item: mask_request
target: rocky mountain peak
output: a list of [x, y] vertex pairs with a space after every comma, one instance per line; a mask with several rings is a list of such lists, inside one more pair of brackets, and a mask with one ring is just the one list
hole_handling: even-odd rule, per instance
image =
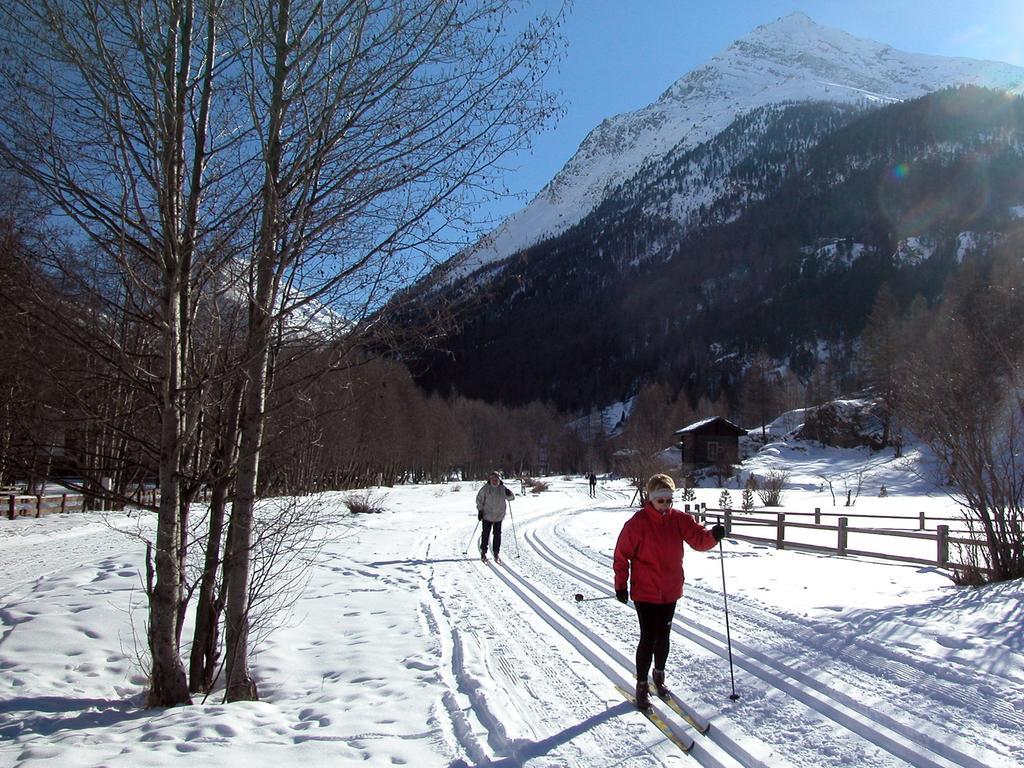
[[868, 106], [913, 98], [954, 85], [969, 84], [1024, 93], [1024, 69], [1006, 64], [909, 53], [817, 23], [799, 11], [758, 27], [703, 65], [680, 78], [653, 103], [637, 111], [607, 118], [588, 135], [574, 156], [528, 206], [512, 216], [480, 243], [456, 257], [448, 266], [452, 277], [465, 275], [569, 229], [639, 171], [673, 151], [698, 146], [723, 132], [740, 116], [766, 105], [810, 101], [836, 102]]

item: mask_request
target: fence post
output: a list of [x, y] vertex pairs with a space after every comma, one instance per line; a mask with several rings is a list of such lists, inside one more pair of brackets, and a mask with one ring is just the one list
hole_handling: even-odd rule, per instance
[[814, 521], [815, 525], [821, 525], [821, 512], [820, 507], [815, 507], [814, 514]]
[[40, 494], [36, 494], [36, 512], [35, 517], [37, 518], [41, 517], [42, 511], [42, 504], [43, 496]]
[[949, 525], [937, 525], [937, 563], [939, 567], [947, 567], [949, 560]]
[[17, 504], [15, 495], [11, 494], [9, 497], [9, 507], [8, 516], [10, 520], [14, 520], [16, 517]]
[[926, 528], [925, 512], [922, 510], [919, 514], [919, 530], [923, 532]]
[[732, 509], [724, 509], [724, 526], [726, 531], [726, 535], [731, 535], [732, 529]]
[[847, 551], [848, 539], [848, 533], [847, 529], [848, 523], [848, 518], [844, 517], [840, 517], [838, 520], [838, 543], [837, 550], [839, 556], [845, 556]]
[[61, 498], [61, 502], [60, 513], [65, 514], [67, 510], [67, 493], [63, 493]]
[[780, 512], [777, 516], [776, 547], [778, 549], [784, 549], [785, 516], [786, 515]]

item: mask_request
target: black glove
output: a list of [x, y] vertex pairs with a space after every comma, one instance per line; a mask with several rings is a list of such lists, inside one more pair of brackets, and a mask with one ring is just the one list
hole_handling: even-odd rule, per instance
[[482, 521], [483, 519], [483, 512], [482, 510], [478, 510], [478, 521]]
[[622, 589], [620, 590], [616, 590], [615, 596], [618, 601], [624, 604], [628, 602], [628, 589]]
[[711, 532], [716, 542], [719, 542], [725, 537], [726, 533], [725, 527], [721, 524], [717, 524], [712, 527]]

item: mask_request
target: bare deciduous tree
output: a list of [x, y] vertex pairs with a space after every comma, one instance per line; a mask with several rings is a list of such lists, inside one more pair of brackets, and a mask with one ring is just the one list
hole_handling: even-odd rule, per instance
[[[212, 157], [211, 113], [217, 58], [217, 3], [202, 6], [210, 12], [203, 17], [195, 0], [171, 0], [154, 13], [112, 3], [42, 1], [8, 3], [3, 11], [4, 48], [11, 54], [0, 73], [6, 108], [0, 122], [0, 150], [4, 163], [32, 182], [67, 225], [70, 241], [89, 248], [97, 266], [86, 285], [82, 268], [56, 249], [47, 254], [53, 272], [75, 281], [95, 297], [118, 303], [151, 328], [155, 340], [144, 356], [120, 369], [141, 391], [150, 391], [158, 418], [159, 513], [148, 636], [152, 664], [149, 703], [160, 707], [190, 700], [178, 648], [182, 610], [183, 515], [188, 506], [180, 485], [196, 421], [187, 374], [196, 284], [227, 259], [233, 208], [220, 197], [216, 211], [206, 207], [217, 197], [207, 185], [206, 169]], [[108, 353], [128, 364], [116, 334], [106, 334]]]
[[882, 444], [894, 446], [897, 458], [901, 455], [902, 441], [900, 426], [895, 422], [899, 407], [899, 399], [905, 377], [903, 365], [908, 356], [909, 346], [901, 323], [900, 310], [896, 299], [888, 285], [883, 285], [877, 296], [862, 336], [862, 363], [870, 394], [879, 405], [883, 429]]
[[354, 333], [393, 287], [408, 260], [431, 248], [464, 207], [466, 191], [489, 181], [501, 156], [522, 145], [553, 113], [553, 103], [538, 86], [550, 60], [555, 19], [543, 17], [511, 37], [506, 28], [513, 20], [514, 4], [489, 0], [447, 5], [421, 0], [385, 0], [331, 4], [293, 0], [254, 0], [240, 4], [237, 24], [226, 27], [235, 51], [246, 52], [239, 60], [262, 176], [251, 267], [250, 312], [244, 366], [246, 384], [240, 426], [241, 443], [227, 567], [227, 696], [230, 701], [258, 697], [248, 666], [248, 606], [249, 556], [263, 436], [272, 334], [291, 313], [318, 300], [342, 309]]
[[[527, 20], [516, 3], [481, 0], [453, 4], [419, 0], [323, 3], [304, 0], [257, 0], [236, 4], [174, 0], [161, 4], [99, 0], [15, 0], [0, 9], [5, 58], [0, 67], [5, 109], [0, 121], [0, 160], [42, 194], [68, 235], [37, 253], [47, 272], [90, 299], [95, 329], [89, 338], [70, 319], [63, 329], [75, 344], [86, 338], [91, 363], [111, 365], [112, 383], [130, 395], [123, 415], [150, 414], [158, 439], [149, 443], [128, 428], [101, 436], [104, 443], [122, 443], [117, 459], [106, 447], [95, 452], [124, 466], [131, 454], [148, 456], [159, 475], [160, 495], [148, 640], [152, 659], [150, 705], [167, 706], [190, 700], [178, 648], [185, 602], [183, 569], [189, 502], [201, 478], [213, 481], [222, 505], [232, 477], [235, 497], [226, 544], [228, 698], [257, 696], [247, 665], [256, 498], [268, 395], [272, 390], [282, 340], [301, 311], [329, 306], [339, 330], [355, 341], [377, 332], [372, 310], [451, 239], [450, 225], [466, 223], [467, 206], [493, 190], [500, 158], [521, 146], [554, 113], [554, 102], [540, 84], [552, 58], [558, 16]], [[240, 344], [224, 336], [198, 343], [198, 311], [226, 298], [249, 305]], [[219, 344], [235, 356], [230, 360], [205, 353]], [[98, 425], [108, 414], [96, 407], [88, 416]], [[240, 451], [233, 452], [236, 412]], [[209, 568], [218, 559], [212, 538]]]
[[989, 580], [998, 581], [1024, 576], [1024, 469], [1019, 462], [1024, 449], [1024, 339], [1019, 320], [1024, 312], [1020, 290], [1024, 277], [1018, 251], [1009, 247], [1006, 256], [989, 265], [968, 266], [957, 280], [948, 285], [943, 303], [936, 310], [910, 358], [903, 417], [932, 450], [953, 493], [967, 511], [969, 529], [979, 532], [986, 545], [982, 555]]
[[650, 475], [666, 471], [666, 465], [660, 453], [674, 444], [673, 432], [680, 427], [672, 421], [670, 415], [674, 409], [673, 399], [664, 385], [652, 383], [642, 388], [635, 398], [621, 434], [616, 440], [618, 447], [615, 456], [616, 470], [631, 479], [640, 496]]
[[784, 400], [784, 387], [781, 376], [777, 370], [778, 366], [765, 352], [759, 352], [751, 362], [741, 385], [740, 399], [742, 404], [742, 411], [748, 423], [760, 424], [762, 433], [762, 439], [766, 439], [767, 424], [780, 414]]

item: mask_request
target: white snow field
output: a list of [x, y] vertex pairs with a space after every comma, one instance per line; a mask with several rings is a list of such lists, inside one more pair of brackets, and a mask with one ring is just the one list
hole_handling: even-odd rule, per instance
[[[1020, 580], [979, 589], [959, 588], [938, 568], [786, 550], [726, 539], [723, 554], [687, 551], [687, 591], [676, 612], [668, 681], [706, 734], [657, 701], [671, 739], [625, 701], [616, 686], [632, 686], [636, 623], [634, 609], [611, 600], [611, 553], [618, 532], [630, 513], [631, 490], [624, 481], [602, 481], [591, 500], [585, 478], [549, 478], [549, 491], [515, 498], [504, 530], [503, 565], [481, 563], [474, 550], [476, 482], [380, 489], [386, 512], [352, 517], [332, 533], [301, 598], [258, 649], [252, 663], [263, 700], [223, 705], [218, 695], [170, 710], [140, 710], [146, 680], [138, 659], [144, 653], [143, 544], [122, 531], [135, 530], [139, 519], [93, 513], [0, 521], [0, 766], [69, 768], [211, 765], [241, 768], [260, 766], [771, 766], [891, 766], [1007, 768], [1024, 764], [1024, 591]], [[954, 502], [876, 462], [871, 493], [864, 488], [856, 512], [955, 514]], [[847, 452], [807, 454], [782, 502], [788, 511], [832, 510], [830, 494], [815, 481], [826, 462], [864, 461], [867, 453]], [[735, 702], [723, 607], [723, 565], [727, 588]], [[720, 489], [703, 488], [697, 499], [716, 507]], [[890, 496], [877, 497], [878, 482], [886, 482]], [[324, 501], [341, 505], [344, 495], [333, 493]], [[142, 516], [141, 532], [152, 531], [152, 520]]]

